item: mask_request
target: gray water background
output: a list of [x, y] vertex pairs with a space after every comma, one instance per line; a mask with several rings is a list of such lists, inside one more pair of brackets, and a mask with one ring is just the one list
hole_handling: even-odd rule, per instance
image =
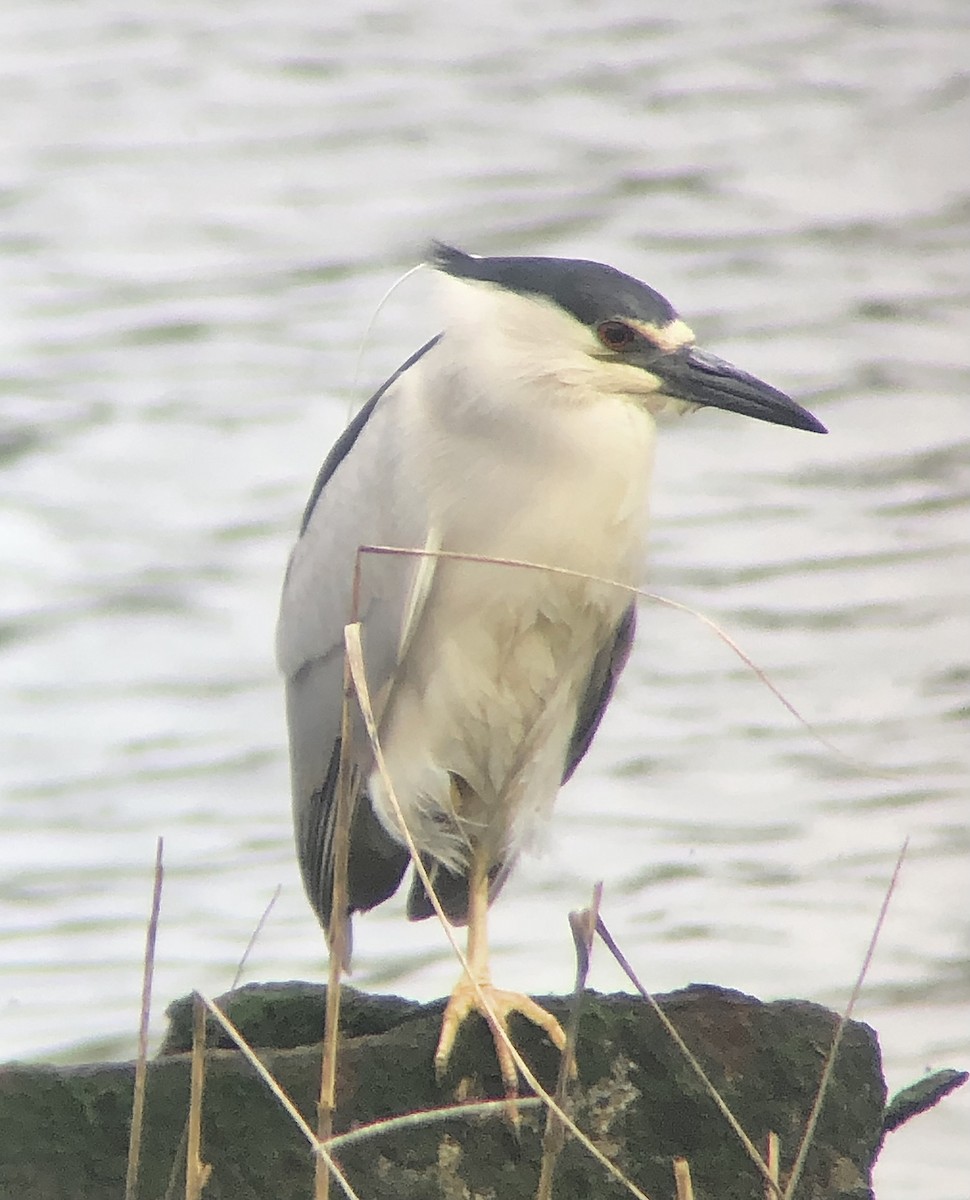
[[[647, 985], [658, 992], [696, 980], [844, 1005], [904, 837], [910, 850], [857, 1012], [879, 1030], [893, 1088], [936, 1066], [970, 1066], [970, 281], [970, 10], [964, 1], [662, 5], [651, 0], [581, 3], [170, 3], [162, 7], [20, 1], [0, 10], [0, 805], [0, 1056], [69, 1061], [133, 1053], [155, 837], [164, 834], [166, 871], [155, 990], [155, 1035], [166, 1002], [192, 988], [223, 991], [274, 888], [283, 890], [247, 965], [245, 979], [323, 978], [324, 948], [294, 870], [280, 694], [271, 639], [284, 561], [317, 466], [352, 407], [435, 328], [426, 280], [409, 279], [380, 313], [354, 382], [358, 348], [380, 295], [436, 235], [480, 253], [554, 253], [606, 259], [669, 295], [707, 347], [792, 392], [832, 428], [826, 439], [705, 412], [664, 430], [658, 462], [650, 586], [719, 620], [827, 739], [885, 774], [856, 769], [800, 728], [729, 650], [693, 618], [645, 604], [637, 649], [591, 756], [561, 797], [545, 854], [524, 861], [493, 913], [495, 977], [533, 992], [568, 989], [574, 964], [565, 916], [604, 878], [606, 917]], [[881, 1200], [970, 1197], [970, 1096], [961, 1095], [892, 1138], [878, 1173]], [[398, 900], [356, 923], [355, 984], [425, 998], [445, 993], [456, 973], [440, 929], [405, 925]], [[591, 984], [619, 989], [620, 973], [597, 953]]]

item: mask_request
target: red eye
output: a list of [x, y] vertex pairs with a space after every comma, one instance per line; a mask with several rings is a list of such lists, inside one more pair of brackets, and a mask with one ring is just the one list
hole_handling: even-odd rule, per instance
[[598, 337], [605, 347], [611, 351], [616, 352], [628, 349], [636, 342], [636, 332], [624, 322], [616, 320], [608, 320], [601, 323], [597, 328]]

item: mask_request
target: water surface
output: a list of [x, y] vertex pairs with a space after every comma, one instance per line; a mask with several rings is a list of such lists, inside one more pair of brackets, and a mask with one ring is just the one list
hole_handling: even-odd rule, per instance
[[[0, 359], [0, 784], [0, 1057], [75, 1059], [133, 1053], [154, 838], [165, 835], [167, 868], [156, 980], [156, 1032], [166, 1001], [193, 988], [223, 991], [274, 888], [283, 891], [247, 966], [246, 979], [322, 978], [324, 951], [292, 862], [281, 696], [271, 654], [281, 570], [311, 481], [349, 409], [436, 328], [426, 281], [411, 279], [380, 314], [354, 383], [358, 346], [380, 295], [434, 234], [481, 253], [549, 253], [601, 258], [642, 277], [670, 297], [709, 348], [794, 393], [831, 427], [824, 439], [705, 412], [664, 431], [658, 466], [649, 586], [717, 619], [841, 754], [883, 770], [860, 770], [805, 732], [710, 630], [687, 616], [645, 603], [637, 649], [591, 755], [562, 795], [544, 855], [524, 861], [493, 914], [496, 977], [535, 992], [568, 988], [574, 968], [565, 916], [604, 878], [609, 924], [653, 990], [708, 980], [758, 994], [846, 1002], [903, 838], [911, 848], [857, 1013], [879, 1030], [893, 1088], [931, 1068], [970, 1064], [970, 599], [970, 330], [969, 15], [962, 0], [924, 4], [722, 3], [697, 12], [649, 3], [440, 5], [176, 4], [142, 16], [102, 2], [80, 6], [9, 5], [0, 17], [2, 352]], [[968, 1196], [970, 1096], [962, 1095], [893, 1137], [878, 1174], [881, 1200]], [[447, 991], [456, 973], [438, 929], [405, 926], [398, 901], [357, 922], [355, 984], [425, 998]], [[607, 991], [623, 981], [601, 954], [591, 982]]]

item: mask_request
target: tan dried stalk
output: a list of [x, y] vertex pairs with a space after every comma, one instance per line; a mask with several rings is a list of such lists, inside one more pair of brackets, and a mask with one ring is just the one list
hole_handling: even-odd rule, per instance
[[136, 1063], [131, 1124], [130, 1128], [126, 1175], [125, 1200], [135, 1200], [137, 1192], [147, 1076], [147, 1057], [149, 1024], [156, 946], [163, 878], [163, 839], [158, 837], [156, 847], [152, 901], [146, 935], [140, 1015], [138, 1046], [138, 1055]]

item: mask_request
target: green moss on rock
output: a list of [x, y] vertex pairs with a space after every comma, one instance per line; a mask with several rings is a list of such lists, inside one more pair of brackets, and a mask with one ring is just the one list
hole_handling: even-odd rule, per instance
[[[672, 1157], [689, 1159], [697, 1200], [745, 1200], [764, 1194], [755, 1169], [705, 1090], [647, 1005], [634, 997], [589, 994], [584, 999], [578, 1046], [579, 1075], [568, 1100], [573, 1117], [599, 1147], [651, 1196], [672, 1194]], [[719, 988], [695, 987], [660, 998], [666, 1012], [755, 1143], [763, 1146], [769, 1129], [780, 1134], [784, 1170], [793, 1160], [838, 1018], [816, 1005], [792, 1000], [768, 1004]], [[0, 1195], [92, 1200], [123, 1191], [133, 1073], [130, 1063], [76, 1068], [10, 1066], [0, 1070]], [[337, 1133], [385, 1117], [451, 1103], [455, 1097], [500, 1097], [503, 1091], [485, 1022], [470, 1018], [458, 1039], [448, 1077], [439, 1088], [431, 1065], [442, 1005], [421, 1006], [395, 997], [366, 996], [348, 989], [343, 1008], [345, 1030], [338, 1076]], [[516, 1200], [535, 1195], [545, 1112], [529, 1110], [517, 1142], [502, 1119], [453, 1119], [347, 1146], [339, 1158], [354, 1187], [365, 1200]], [[209, 1050], [203, 1121], [203, 1158], [213, 1166], [205, 1200], [310, 1196], [313, 1161], [305, 1141], [242, 1056], [231, 1049]], [[800, 1200], [855, 1200], [870, 1195], [871, 1166], [881, 1137], [885, 1097], [876, 1037], [866, 1025], [849, 1022], [799, 1194]], [[325, 989], [302, 983], [243, 988], [223, 1004], [311, 1125], [315, 1123]], [[180, 1178], [188, 1094], [188, 1000], [173, 1005], [164, 1054], [149, 1065], [141, 1196], [164, 1196], [172, 1171]], [[556, 1172], [556, 1200], [619, 1197], [627, 1193], [574, 1141], [568, 1138]], [[559, 1056], [534, 1026], [513, 1022], [514, 1039], [545, 1085], [553, 1086]], [[565, 1021], [570, 1003], [553, 998], [542, 1002]]]

